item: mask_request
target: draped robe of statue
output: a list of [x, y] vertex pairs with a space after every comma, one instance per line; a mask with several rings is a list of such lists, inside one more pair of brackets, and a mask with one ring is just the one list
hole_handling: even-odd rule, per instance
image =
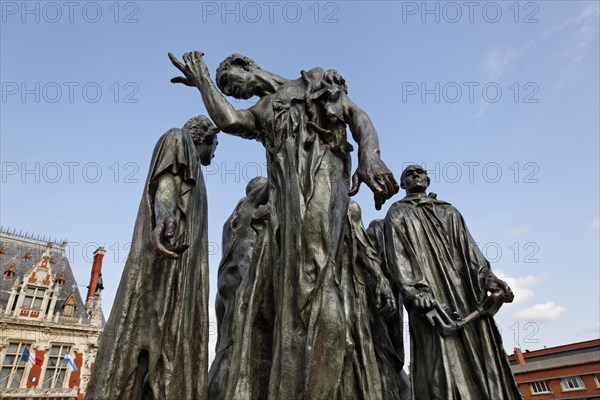
[[234, 327], [235, 340], [225, 399], [295, 400], [299, 399], [324, 400], [381, 399], [381, 383], [369, 330], [363, 279], [356, 271], [356, 258], [352, 248], [352, 233], [348, 217], [350, 162], [351, 147], [348, 143], [342, 105], [345, 88], [337, 73], [316, 68], [302, 74], [304, 78], [283, 83], [275, 93], [262, 97], [254, 107], [265, 113], [266, 117], [257, 119], [256, 131], [245, 136], [261, 139], [267, 150], [269, 186], [267, 209], [255, 219], [258, 234], [251, 263], [237, 293]]
[[408, 310], [411, 341], [411, 355], [410, 372], [414, 400], [454, 400], [463, 399], [491, 400], [522, 399], [513, 377], [497, 326], [491, 317], [483, 317], [470, 323], [463, 329], [444, 337], [430, 324], [425, 315], [413, 311], [407, 300], [408, 296], [417, 292], [425, 292], [442, 305], [449, 315], [456, 311], [463, 318], [476, 309], [479, 303], [487, 295], [486, 278], [491, 272], [490, 265], [476, 245], [468, 231], [460, 213], [449, 203], [428, 197], [401, 199], [389, 209], [385, 222], [386, 260], [390, 269], [398, 274], [397, 281], [401, 283], [401, 290]]
[[266, 202], [267, 191], [264, 183], [252, 191], [245, 197], [239, 201], [234, 210], [223, 226], [222, 241], [222, 258], [218, 268], [217, 291], [215, 305], [218, 333], [215, 358], [209, 372], [209, 390], [208, 395], [210, 399], [220, 399], [224, 397], [226, 388], [226, 384], [229, 374], [234, 341], [233, 330], [233, 320], [235, 301], [238, 289], [252, 259], [257, 232], [253, 225], [252, 217], [260, 205]]
[[[206, 192], [201, 170], [200, 160], [191, 137], [178, 129], [172, 129], [161, 137], [155, 148], [137, 217], [130, 251], [110, 315], [101, 338], [86, 396], [90, 400], [140, 400], [144, 379], [157, 400], [206, 400], [208, 323], [208, 270], [207, 213]], [[159, 178], [164, 174], [180, 175], [181, 179], [180, 195], [176, 214], [177, 228], [174, 238], [175, 244], [187, 244], [191, 246], [176, 260], [158, 255], [151, 240], [154, 227], [154, 198]]]
[[[406, 336], [404, 332], [402, 297], [398, 283], [393, 281], [397, 275], [390, 271], [385, 259], [384, 219], [376, 219], [371, 222], [366, 230], [368, 237], [381, 261], [381, 269], [391, 284], [397, 306], [397, 312], [391, 316], [372, 314], [371, 319], [373, 339], [377, 356], [385, 400], [410, 400], [411, 396], [410, 382], [407, 374], [404, 370], [405, 354], [404, 343]], [[369, 294], [370, 308], [374, 310], [375, 294], [375, 283], [369, 280]]]

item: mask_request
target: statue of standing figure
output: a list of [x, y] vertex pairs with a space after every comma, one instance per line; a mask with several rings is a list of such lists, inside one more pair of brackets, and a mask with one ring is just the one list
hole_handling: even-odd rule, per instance
[[384, 225], [386, 262], [395, 275], [409, 316], [411, 343], [410, 376], [414, 400], [444, 399], [511, 400], [522, 399], [514, 380], [498, 329], [492, 317], [503, 303], [512, 301], [514, 296], [509, 286], [493, 274], [489, 264], [472, 238], [460, 213], [450, 204], [426, 193], [430, 180], [425, 170], [417, 165], [410, 165], [401, 174], [401, 187], [406, 190], [406, 197], [392, 205], [387, 214]]
[[207, 117], [199, 116], [189, 120], [182, 129], [171, 129], [161, 137], [155, 147], [134, 230], [131, 247], [108, 321], [101, 336], [92, 374], [85, 396], [86, 400], [130, 400], [145, 399], [167, 400], [176, 399], [203, 400], [207, 398], [208, 340], [208, 255], [206, 194], [201, 165], [209, 165], [217, 145], [217, 129]]
[[239, 201], [232, 214], [223, 225], [222, 240], [222, 257], [218, 269], [217, 292], [215, 304], [218, 339], [217, 337], [215, 359], [211, 365], [209, 373], [209, 399], [223, 399], [226, 394], [221, 392], [224, 386], [222, 383], [228, 380], [235, 338], [233, 330], [236, 295], [241, 283], [252, 260], [258, 233], [253, 217], [260, 206], [267, 202], [268, 188], [266, 177], [255, 177], [248, 182], [246, 189], [246, 196]]
[[[335, 71], [316, 68], [302, 72], [299, 79], [287, 79], [262, 69], [252, 59], [235, 54], [225, 59], [217, 69], [216, 82], [223, 93], [240, 99], [261, 98], [254, 106], [245, 110], [235, 110], [212, 82], [200, 51], [184, 54], [184, 65], [170, 54], [171, 61], [184, 75], [171, 81], [198, 88], [209, 114], [220, 130], [245, 138], [260, 140], [266, 148], [269, 185], [268, 201], [264, 210], [264, 221], [255, 243], [253, 259], [238, 290], [234, 315], [234, 346], [227, 382], [221, 382], [224, 399], [306, 399], [317, 400], [382, 399], [382, 386], [370, 332], [363, 283], [353, 269], [352, 227], [348, 214], [350, 195], [356, 193], [362, 181], [373, 190], [377, 209], [400, 189], [380, 156], [377, 134], [368, 115], [349, 99], [344, 79]], [[358, 167], [351, 180], [351, 146], [347, 139], [347, 125], [358, 145]], [[376, 301], [382, 311], [395, 303], [390, 290], [380, 287], [375, 290], [382, 297]], [[375, 279], [379, 285], [387, 285], [387, 280]]]

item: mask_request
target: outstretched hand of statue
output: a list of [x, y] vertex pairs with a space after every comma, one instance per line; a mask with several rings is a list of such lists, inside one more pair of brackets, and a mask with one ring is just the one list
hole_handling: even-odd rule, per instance
[[502, 296], [502, 301], [506, 303], [511, 303], [514, 299], [514, 294], [508, 284], [504, 281], [495, 276], [494, 274], [490, 273], [486, 280], [486, 288], [488, 292], [494, 293], [498, 293]]
[[188, 86], [197, 87], [203, 82], [210, 79], [209, 71], [202, 57], [205, 53], [197, 51], [192, 51], [183, 55], [183, 60], [186, 64], [182, 64], [172, 53], [168, 53], [169, 58], [175, 67], [179, 69], [184, 75], [184, 77], [179, 76], [171, 79], [171, 83], [181, 83]]
[[352, 177], [352, 187], [349, 192], [350, 196], [354, 196], [359, 190], [360, 185], [364, 182], [373, 192], [376, 210], [380, 210], [385, 201], [395, 195], [399, 190], [399, 186], [392, 173], [377, 154], [367, 159], [359, 158], [359, 164], [357, 169]]
[[152, 241], [157, 251], [161, 254], [170, 258], [177, 259], [181, 253], [183, 253], [190, 246], [185, 244], [181, 245], [173, 246], [168, 243], [174, 236], [177, 229], [177, 225], [176, 220], [173, 216], [169, 216], [158, 222], [152, 233]]

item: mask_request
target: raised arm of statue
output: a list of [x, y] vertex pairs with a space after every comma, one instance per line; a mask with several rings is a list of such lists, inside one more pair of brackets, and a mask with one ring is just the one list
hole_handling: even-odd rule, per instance
[[228, 102], [212, 81], [207, 66], [202, 58], [203, 52], [194, 51], [183, 55], [184, 65], [170, 52], [169, 57], [174, 66], [182, 72], [185, 77], [176, 77], [170, 80], [173, 83], [182, 83], [188, 86], [197, 87], [201, 94], [206, 108], [211, 118], [219, 129], [224, 132], [229, 133], [247, 138], [253, 137], [252, 133], [255, 131], [255, 122], [253, 114], [247, 110], [235, 110], [233, 106]]
[[399, 191], [399, 186], [392, 174], [380, 157], [379, 143], [377, 133], [372, 122], [366, 113], [345, 96], [343, 104], [344, 112], [344, 117], [348, 124], [352, 133], [354, 140], [359, 144], [358, 155], [359, 160], [357, 169], [352, 178], [352, 187], [350, 191], [350, 195], [355, 195], [358, 191], [361, 183], [364, 182], [373, 191], [376, 209], [379, 210], [386, 200], [390, 198]]

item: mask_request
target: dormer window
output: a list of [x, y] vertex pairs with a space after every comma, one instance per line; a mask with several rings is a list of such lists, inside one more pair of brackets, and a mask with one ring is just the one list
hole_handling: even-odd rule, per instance
[[25, 297], [23, 303], [23, 308], [35, 309], [37, 310], [41, 309], [41, 305], [43, 301], [46, 289], [34, 287], [27, 287]]
[[73, 317], [74, 315], [75, 309], [77, 306], [77, 302], [73, 293], [71, 293], [65, 302], [63, 309], [63, 316], [69, 317]]
[[63, 273], [62, 271], [56, 280], [56, 283], [60, 286], [62, 287], [64, 283], [65, 279], [64, 275], [64, 271]]
[[26, 252], [23, 257], [24, 260], [29, 260], [33, 257], [32, 256], [31, 252]]
[[5, 270], [4, 274], [4, 278], [7, 280], [12, 279], [15, 274], [15, 268], [14, 263], [10, 263], [12, 264]]

